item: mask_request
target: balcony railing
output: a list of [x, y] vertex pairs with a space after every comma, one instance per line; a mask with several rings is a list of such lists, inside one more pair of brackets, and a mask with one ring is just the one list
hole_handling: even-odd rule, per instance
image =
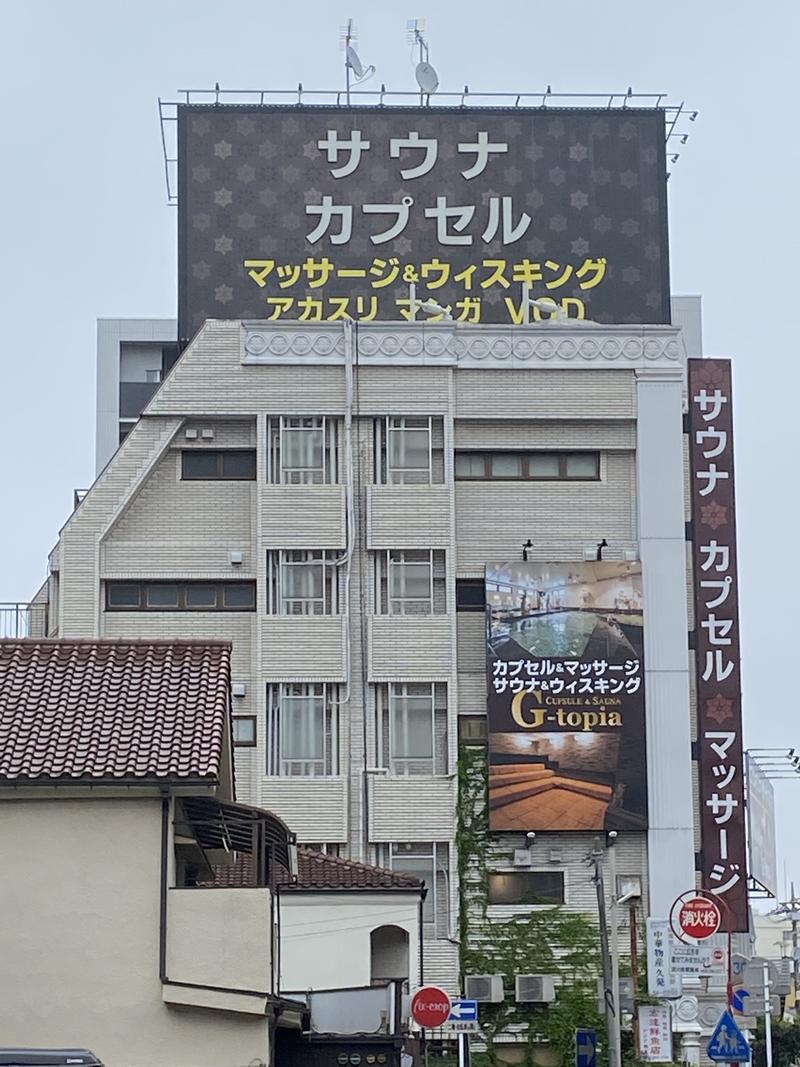
[[47, 604], [14, 603], [0, 602], [0, 639], [6, 638], [17, 639], [32, 637], [42, 637], [47, 635]]

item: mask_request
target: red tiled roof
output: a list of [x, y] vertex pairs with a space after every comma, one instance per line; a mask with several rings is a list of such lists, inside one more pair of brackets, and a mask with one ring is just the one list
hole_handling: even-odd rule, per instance
[[[411, 876], [386, 869], [343, 859], [317, 851], [298, 847], [298, 881], [287, 888], [306, 889], [378, 889], [384, 888], [418, 890], [422, 888], [421, 881]], [[218, 887], [239, 887], [251, 885], [251, 856], [241, 856], [232, 864], [214, 866], [214, 885]], [[283, 871], [278, 868], [278, 873], [284, 875]]]
[[230, 644], [204, 641], [169, 641], [1, 640], [0, 645], [0, 780], [215, 778], [220, 774], [229, 706]]

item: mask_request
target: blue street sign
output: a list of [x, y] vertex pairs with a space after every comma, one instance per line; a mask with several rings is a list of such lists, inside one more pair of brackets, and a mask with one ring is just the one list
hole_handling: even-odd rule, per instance
[[715, 1029], [707, 1048], [707, 1054], [711, 1060], [725, 1062], [750, 1062], [750, 1049], [746, 1039], [731, 1015], [730, 1011], [726, 1010], [722, 1015]]
[[454, 1000], [451, 1004], [451, 1009], [448, 1021], [473, 1021], [477, 1022], [478, 1016], [478, 1002], [475, 1000]]
[[747, 1014], [747, 1010], [746, 999], [750, 997], [749, 991], [743, 988], [738, 988], [733, 991], [731, 998], [731, 1004], [734, 1010], [741, 1014]]
[[576, 1035], [576, 1054], [575, 1063], [576, 1067], [596, 1067], [597, 1045], [597, 1034], [595, 1030], [589, 1029], [577, 1029], [575, 1033]]

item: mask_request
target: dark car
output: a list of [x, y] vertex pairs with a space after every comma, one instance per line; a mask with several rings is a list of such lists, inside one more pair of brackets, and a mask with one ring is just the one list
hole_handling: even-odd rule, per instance
[[103, 1067], [102, 1063], [94, 1053], [86, 1049], [45, 1049], [23, 1048], [7, 1048], [0, 1047], [0, 1067]]

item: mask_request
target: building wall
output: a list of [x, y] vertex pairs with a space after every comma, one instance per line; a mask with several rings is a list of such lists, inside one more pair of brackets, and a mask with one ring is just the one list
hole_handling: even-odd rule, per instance
[[340, 893], [332, 892], [308, 894], [301, 892], [282, 892], [279, 898], [280, 947], [280, 989], [282, 996], [305, 991], [313, 974], [313, 988], [319, 990], [371, 985], [371, 931], [384, 926], [396, 926], [407, 932], [409, 940], [409, 980], [412, 990], [419, 982], [419, 895], [412, 893], [352, 891]]
[[[531, 560], [580, 560], [606, 537], [608, 560], [641, 553], [645, 568], [648, 657], [647, 702], [651, 816], [650, 884], [666, 893], [693, 876], [687, 657], [679, 655], [687, 633], [680, 419], [685, 352], [679, 331], [669, 327], [497, 328], [400, 327], [387, 323], [360, 327], [353, 404], [354, 490], [349, 514], [345, 485], [266, 485], [268, 416], [326, 415], [344, 418], [347, 392], [344, 331], [334, 324], [315, 327], [209, 321], [192, 342], [60, 538], [60, 631], [64, 636], [231, 637], [235, 680], [246, 682], [246, 696], [235, 698], [234, 713], [256, 716], [256, 745], [236, 750], [237, 797], [273, 809], [304, 841], [336, 843], [350, 858], [388, 862], [392, 843], [435, 844], [448, 852], [450, 919], [426, 944], [426, 975], [457, 991], [457, 949], [451, 942], [458, 903], [454, 830], [457, 715], [485, 710], [483, 616], [454, 612], [456, 578], [481, 577], [486, 560], [518, 559], [522, 542], [532, 539]], [[267, 776], [267, 686], [306, 680], [336, 685], [338, 771], [329, 777]], [[448, 690], [444, 765], [435, 776], [383, 775], [375, 728], [378, 687], [401, 681], [436, 681]], [[258, 583], [258, 611], [245, 613], [104, 612], [103, 581], [130, 578], [251, 578]], [[288, 617], [266, 615], [266, 560], [269, 549], [328, 548], [340, 554], [341, 616]], [[591, 449], [600, 452], [600, 479], [594, 482], [548, 483], [455, 482], [453, 449], [512, 449]], [[447, 614], [421, 617], [373, 617], [375, 552], [426, 547], [445, 553]], [[376, 485], [372, 419], [389, 415], [429, 415], [441, 421], [444, 442], [441, 482], [421, 485]], [[258, 457], [257, 482], [181, 482], [178, 457], [192, 430], [213, 430], [213, 447], [256, 447]], [[228, 561], [234, 547], [245, 554], [242, 566]], [[347, 564], [347, 528], [357, 533]]]
[[5, 1046], [90, 1047], [108, 1067], [211, 1067], [270, 1060], [265, 1017], [165, 1006], [159, 976], [159, 934], [161, 807], [160, 799], [68, 799], [61, 796], [54, 799], [0, 800], [0, 849], [7, 859], [0, 874], [3, 920], [0, 924], [0, 954], [4, 978], [0, 1009], [0, 1031]]
[[99, 319], [97, 323], [97, 351], [95, 459], [95, 472], [100, 473], [119, 446], [119, 404], [122, 345], [126, 342], [151, 342], [155, 345], [175, 342], [177, 335], [177, 321], [168, 319]]

